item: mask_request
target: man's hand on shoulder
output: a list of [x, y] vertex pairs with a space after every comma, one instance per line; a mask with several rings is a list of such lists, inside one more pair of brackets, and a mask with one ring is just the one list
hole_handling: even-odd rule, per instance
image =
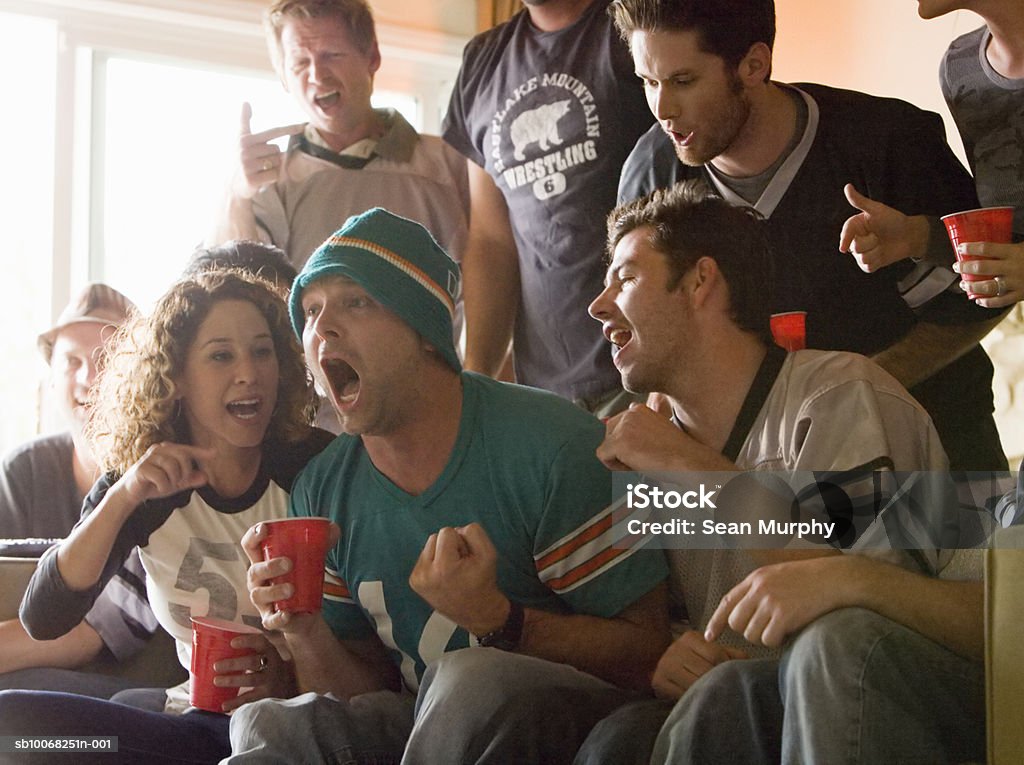
[[463, 527], [455, 528], [445, 527], [429, 537], [410, 575], [409, 582], [413, 590], [435, 609], [474, 635], [480, 636], [502, 628], [508, 617], [510, 603], [497, 587], [497, 552], [483, 528], [479, 524], [473, 523]]

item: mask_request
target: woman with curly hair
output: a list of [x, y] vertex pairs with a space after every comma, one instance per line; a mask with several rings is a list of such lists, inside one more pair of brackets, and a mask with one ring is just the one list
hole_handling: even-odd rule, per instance
[[[241, 272], [220, 270], [182, 279], [162, 297], [151, 314], [127, 326], [114, 346], [99, 385], [88, 429], [98, 461], [106, 471], [86, 499], [82, 518], [66, 540], [43, 557], [26, 593], [20, 615], [33, 638], [50, 640], [72, 629], [133, 549], [138, 549], [147, 574], [149, 600], [162, 626], [176, 638], [180, 662], [188, 668], [191, 654], [191, 616], [207, 616], [259, 625], [259, 615], [246, 596], [247, 559], [238, 542], [246, 530], [257, 522], [285, 517], [291, 484], [298, 471], [331, 440], [330, 434], [310, 428], [312, 385], [290, 326], [285, 305], [270, 284]], [[70, 694], [16, 691], [0, 694], [2, 727], [19, 733], [118, 736], [121, 754], [157, 762], [164, 756], [175, 762], [217, 761], [229, 753], [227, 716], [189, 709], [187, 683], [167, 691], [163, 714]], [[256, 655], [219, 662], [217, 684], [240, 687], [240, 695], [224, 704], [225, 713], [258, 698], [290, 695], [294, 686], [291, 668], [265, 636], [254, 633], [234, 640], [256, 650]]]

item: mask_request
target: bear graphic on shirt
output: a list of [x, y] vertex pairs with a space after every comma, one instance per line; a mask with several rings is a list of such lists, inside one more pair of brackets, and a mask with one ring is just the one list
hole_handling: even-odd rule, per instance
[[514, 119], [510, 126], [510, 136], [513, 143], [515, 160], [521, 161], [525, 159], [524, 151], [531, 143], [537, 143], [542, 151], [546, 151], [550, 145], [561, 145], [563, 141], [558, 132], [558, 123], [569, 111], [570, 100], [566, 99], [532, 109], [524, 112]]

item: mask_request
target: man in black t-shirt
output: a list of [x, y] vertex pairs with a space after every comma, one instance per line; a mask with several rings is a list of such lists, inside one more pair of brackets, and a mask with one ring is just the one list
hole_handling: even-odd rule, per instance
[[470, 236], [463, 260], [467, 333], [465, 368], [494, 376], [499, 372], [513, 331], [516, 381], [556, 392], [598, 414], [610, 414], [628, 404], [601, 333], [586, 314], [586, 306], [602, 288], [603, 219], [615, 204], [615, 189], [622, 163], [634, 142], [652, 121], [635, 78], [629, 54], [607, 15], [608, 0], [531, 2], [508, 22], [474, 38], [467, 46], [442, 132], [445, 140], [468, 159], [471, 199]]

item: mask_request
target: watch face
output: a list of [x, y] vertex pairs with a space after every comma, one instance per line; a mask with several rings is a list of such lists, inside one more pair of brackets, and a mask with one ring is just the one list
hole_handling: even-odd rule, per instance
[[502, 636], [493, 634], [482, 637], [478, 640], [478, 644], [482, 647], [494, 648], [505, 651], [513, 651], [516, 647], [516, 643]]

